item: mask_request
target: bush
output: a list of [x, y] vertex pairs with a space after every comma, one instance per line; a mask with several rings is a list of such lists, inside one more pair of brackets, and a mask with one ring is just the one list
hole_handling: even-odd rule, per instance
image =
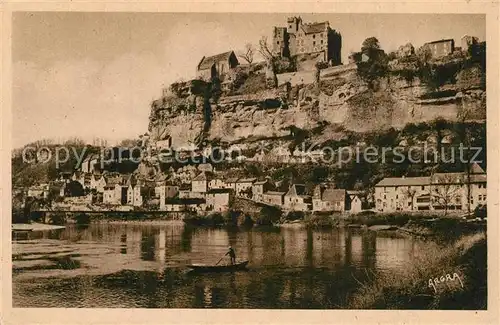
[[474, 216], [477, 217], [482, 218], [486, 218], [487, 216], [487, 206], [485, 205], [480, 205], [476, 207], [474, 211]]
[[66, 222], [66, 214], [61, 212], [59, 213], [54, 213], [50, 215], [50, 222], [51, 224], [60, 225], [64, 225]]
[[225, 221], [223, 215], [220, 213], [213, 213], [207, 216], [207, 217], [211, 222], [214, 225], [221, 225], [225, 223]]
[[234, 95], [238, 95], [253, 94], [260, 92], [266, 89], [266, 79], [265, 74], [261, 73], [257, 74], [249, 74], [246, 78], [238, 80], [233, 92]]
[[304, 220], [305, 217], [305, 213], [301, 211], [290, 211], [292, 212], [287, 213], [284, 219], [289, 221], [300, 220]]
[[184, 218], [184, 222], [191, 225], [200, 226], [217, 226], [224, 225], [225, 223], [224, 216], [220, 213], [211, 213], [213, 214], [205, 215], [201, 216], [201, 215], [194, 214], [187, 216]]
[[371, 212], [361, 212], [349, 218], [349, 223], [356, 224], [360, 224], [368, 226], [381, 225], [389, 225], [402, 226], [408, 223], [411, 217], [409, 214], [401, 213], [379, 214], [374, 213], [370, 211]]
[[82, 225], [86, 224], [86, 225], [91, 223], [90, 218], [91, 217], [87, 214], [84, 213], [80, 214], [79, 214], [75, 217], [76, 221], [77, 224]]
[[338, 225], [338, 221], [334, 219], [331, 215], [327, 214], [313, 214], [307, 216], [304, 221], [307, 228], [330, 228], [335, 226]]
[[318, 61], [317, 63], [316, 61], [315, 67], [320, 70], [323, 69], [325, 69], [329, 67], [328, 62], [322, 61]]
[[[360, 289], [350, 297], [348, 303], [348, 309], [465, 309], [486, 309], [487, 298], [486, 291], [487, 268], [486, 239], [484, 233], [463, 237], [451, 245], [444, 247], [436, 245], [428, 247], [425, 253], [412, 263], [407, 264], [405, 268], [394, 272], [387, 272], [380, 274], [366, 274], [366, 278], [357, 279], [360, 284]], [[448, 282], [443, 285], [438, 285], [435, 292], [428, 284], [430, 279], [456, 273], [461, 279], [465, 278], [469, 285], [462, 288], [457, 279], [456, 283]]]
[[265, 206], [263, 207], [262, 207], [259, 214], [256, 218], [256, 224], [259, 225], [273, 225], [278, 222], [281, 218], [282, 216], [282, 212], [280, 208], [269, 206]]

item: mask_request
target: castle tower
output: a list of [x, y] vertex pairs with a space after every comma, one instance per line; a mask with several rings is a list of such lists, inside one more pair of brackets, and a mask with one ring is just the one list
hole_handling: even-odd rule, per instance
[[298, 17], [289, 17], [287, 20], [287, 32], [290, 34], [295, 34], [298, 30], [302, 22], [302, 20], [300, 16]]

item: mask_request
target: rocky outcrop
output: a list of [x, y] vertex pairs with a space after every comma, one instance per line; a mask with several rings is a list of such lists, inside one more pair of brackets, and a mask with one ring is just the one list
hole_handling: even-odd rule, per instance
[[[379, 79], [371, 89], [357, 74], [352, 65], [347, 67], [332, 68], [326, 73], [321, 73], [320, 82], [292, 86], [288, 83], [276, 88], [260, 91], [254, 94], [231, 96], [224, 95], [214, 100], [208, 84], [184, 85], [177, 94], [170, 93], [152, 104], [149, 127], [152, 142], [171, 137], [173, 146], [178, 147], [199, 143], [200, 138], [239, 143], [261, 139], [274, 139], [290, 136], [290, 127], [311, 130], [325, 123], [343, 125], [347, 130], [364, 131], [392, 127], [401, 127], [408, 123], [415, 123], [433, 120], [440, 117], [453, 121], [464, 109], [474, 113], [467, 118], [474, 119], [484, 119], [486, 115], [486, 96], [481, 85], [482, 79], [481, 72], [474, 69], [458, 74], [457, 83], [431, 92], [416, 76], [411, 79], [393, 75]], [[268, 80], [276, 77], [268, 70]]]

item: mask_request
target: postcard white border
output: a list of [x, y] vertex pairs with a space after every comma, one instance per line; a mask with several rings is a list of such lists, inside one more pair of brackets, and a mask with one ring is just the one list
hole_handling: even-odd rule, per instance
[[[1, 124], [2, 131], [1, 142], [0, 185], [2, 226], [1, 239], [2, 276], [0, 300], [2, 323], [7, 324], [212, 324], [320, 324], [343, 323], [370, 324], [402, 323], [407, 324], [498, 324], [499, 318], [498, 302], [499, 294], [498, 288], [499, 226], [499, 194], [498, 187], [500, 179], [496, 163], [499, 159], [499, 142], [496, 138], [499, 134], [499, 68], [498, 59], [499, 19], [498, 1], [383, 1], [339, 1], [335, 2], [317, 1], [276, 1], [271, 3], [254, 1], [237, 2], [219, 1], [133, 2], [121, 0], [111, 2], [101, 1], [49, 1], [3, 1], [0, 6], [2, 20], [0, 49], [2, 54], [2, 87], [0, 91], [0, 103], [2, 107]], [[210, 310], [196, 309], [102, 309], [12, 308], [11, 257], [10, 232], [11, 197], [10, 155], [12, 118], [11, 109], [11, 50], [10, 45], [12, 11], [58, 11], [163, 12], [276, 12], [299, 13], [325, 12], [344, 13], [481, 13], [487, 15], [487, 118], [488, 192], [488, 276], [488, 311], [415, 311], [315, 310], [290, 310], [214, 309]]]

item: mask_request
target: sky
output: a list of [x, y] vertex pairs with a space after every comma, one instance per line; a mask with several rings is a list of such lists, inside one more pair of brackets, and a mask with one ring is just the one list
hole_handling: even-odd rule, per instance
[[89, 141], [96, 137], [106, 139], [112, 143], [127, 138], [135, 138], [147, 131], [150, 103], [161, 95], [162, 88], [177, 80], [188, 80], [195, 75], [197, 65], [202, 57], [232, 50], [237, 53], [243, 50], [246, 43], [257, 44], [262, 35], [271, 38], [272, 26], [286, 26], [286, 17], [300, 15], [304, 22], [329, 21], [331, 27], [342, 34], [342, 59], [345, 63], [349, 54], [359, 50], [364, 39], [373, 36], [379, 39], [382, 47], [387, 53], [410, 41], [416, 48], [429, 41], [452, 38], [458, 43], [465, 33], [486, 40], [485, 15], [443, 14], [321, 14], [179, 13], [102, 13], [80, 12], [15, 12], [13, 16], [12, 50], [13, 68], [13, 146], [18, 147], [33, 141], [48, 138], [58, 140], [76, 137]]

